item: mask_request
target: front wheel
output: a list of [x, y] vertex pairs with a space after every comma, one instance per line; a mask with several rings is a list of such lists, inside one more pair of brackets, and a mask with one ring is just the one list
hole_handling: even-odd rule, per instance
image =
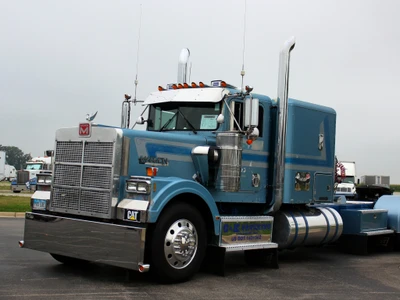
[[194, 207], [186, 203], [176, 203], [169, 207], [163, 212], [155, 226], [150, 243], [151, 243], [151, 269], [159, 281], [166, 282], [178, 282], [190, 279], [199, 269], [204, 258], [207, 242], [206, 229], [204, 221], [199, 211]]

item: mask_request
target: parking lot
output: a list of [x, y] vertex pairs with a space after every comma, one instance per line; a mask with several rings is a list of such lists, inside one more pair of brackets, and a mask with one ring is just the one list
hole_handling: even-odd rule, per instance
[[400, 299], [400, 253], [396, 252], [374, 254], [367, 256], [356, 256], [339, 252], [335, 246], [320, 248], [299, 249], [280, 253], [280, 269], [260, 268], [248, 267], [244, 262], [242, 253], [229, 254], [226, 261], [226, 276], [222, 277], [207, 273], [201, 272], [188, 282], [171, 285], [161, 285], [153, 281], [150, 274], [141, 274], [114, 267], [92, 264], [83, 268], [71, 268], [58, 263], [47, 254], [27, 249], [19, 249], [17, 243], [22, 237], [24, 220], [20, 218], [0, 218], [0, 299], [136, 299], [364, 299]]

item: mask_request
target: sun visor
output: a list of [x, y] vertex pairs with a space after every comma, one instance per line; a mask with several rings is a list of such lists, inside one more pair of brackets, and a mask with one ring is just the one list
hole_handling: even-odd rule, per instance
[[208, 102], [215, 103], [221, 101], [225, 95], [229, 94], [229, 90], [224, 88], [190, 88], [186, 89], [183, 89], [159, 91], [151, 93], [145, 100], [143, 105], [148, 105], [160, 103], [175, 102]]

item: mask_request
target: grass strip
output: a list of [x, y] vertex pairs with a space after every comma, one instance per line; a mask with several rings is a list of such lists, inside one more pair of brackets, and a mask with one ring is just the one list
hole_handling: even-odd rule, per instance
[[0, 195], [0, 212], [22, 212], [31, 211], [30, 202], [30, 197], [7, 196], [1, 195]]

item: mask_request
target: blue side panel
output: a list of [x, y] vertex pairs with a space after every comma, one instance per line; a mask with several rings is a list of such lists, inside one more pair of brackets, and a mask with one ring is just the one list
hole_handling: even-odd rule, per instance
[[[152, 181], [156, 188], [156, 192], [153, 189], [151, 205], [149, 209], [149, 221], [152, 223], [156, 222], [163, 209], [171, 199], [181, 194], [190, 193], [199, 196], [208, 206], [213, 217], [215, 235], [218, 235], [220, 230], [220, 220], [216, 220], [216, 218], [219, 214], [218, 209], [214, 200], [214, 199], [207, 189], [195, 181], [185, 180], [181, 178], [173, 177], [164, 178], [162, 177], [155, 177]], [[188, 198], [186, 202], [190, 203], [193, 199]]]
[[384, 195], [386, 196], [381, 196], [376, 202], [374, 208], [379, 209], [387, 209], [388, 211], [388, 228], [395, 230], [398, 233], [400, 233], [400, 196], [392, 195]]
[[154, 132], [124, 129], [124, 137], [129, 138], [130, 142], [129, 164], [128, 175], [143, 176], [146, 174], [146, 167], [153, 166], [158, 168], [158, 176], [168, 177], [169, 176], [175, 176], [191, 180], [193, 175], [196, 173], [191, 155], [191, 150], [197, 146], [203, 146], [207, 145], [207, 139], [204, 135], [189, 133]]
[[[335, 146], [335, 134], [336, 112], [330, 108], [300, 101], [299, 100], [289, 99], [288, 112], [288, 121], [286, 145], [285, 168], [284, 196], [283, 203], [292, 204], [304, 204], [321, 201], [333, 201], [334, 160]], [[297, 184], [296, 176], [308, 179], [301, 182], [302, 184]], [[324, 175], [328, 177], [319, 177], [321, 180], [316, 181], [316, 175]], [[319, 194], [323, 191], [323, 199], [319, 199]]]
[[340, 212], [343, 222], [343, 234], [361, 234], [365, 232], [369, 232], [374, 231], [387, 229], [387, 224], [388, 216], [387, 211], [378, 210], [372, 209], [347, 209]]

